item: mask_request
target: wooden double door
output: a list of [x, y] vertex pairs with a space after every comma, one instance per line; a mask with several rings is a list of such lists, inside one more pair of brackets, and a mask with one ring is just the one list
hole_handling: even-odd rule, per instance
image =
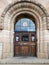
[[14, 37], [14, 56], [36, 56], [36, 46], [37, 48], [36, 41], [36, 32], [26, 32], [28, 33], [24, 32], [15, 32]]

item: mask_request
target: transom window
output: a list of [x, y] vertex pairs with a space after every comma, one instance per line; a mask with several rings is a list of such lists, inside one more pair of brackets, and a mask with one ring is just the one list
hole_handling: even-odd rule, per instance
[[21, 18], [23, 19], [18, 20], [15, 25], [15, 30], [13, 31], [18, 32], [24, 32], [22, 31], [26, 32], [29, 32], [36, 31], [35, 26], [34, 20], [33, 22], [31, 19], [25, 18]]
[[28, 34], [24, 34], [23, 36], [22, 34], [22, 41], [27, 42], [29, 41], [29, 37]]

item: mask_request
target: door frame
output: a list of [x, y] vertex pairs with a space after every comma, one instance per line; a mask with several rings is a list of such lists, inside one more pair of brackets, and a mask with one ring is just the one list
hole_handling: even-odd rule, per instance
[[[35, 49], [34, 49], [35, 50], [35, 55], [34, 55], [36, 57], [37, 56], [37, 53], [36, 52], [38, 51], [36, 49], [37, 48], [37, 39], [36, 39], [36, 32], [15, 32], [15, 34], [14, 34], [14, 56], [18, 57], [17, 56], [23, 56], [21, 54], [18, 54], [17, 56], [15, 54], [16, 53], [16, 49], [15, 48], [16, 48], [16, 46], [19, 46], [21, 48], [22, 46], [27, 46], [28, 47], [28, 51], [29, 51], [29, 47], [31, 47], [32, 48], [32, 46], [35, 46]], [[24, 42], [22, 41], [22, 35], [24, 35], [24, 34], [28, 34], [28, 37], [30, 37], [28, 38], [29, 40], [27, 42]], [[18, 42], [16, 42], [16, 34], [19, 34], [19, 41]], [[34, 41], [30, 40], [32, 36], [32, 35], [35, 36], [35, 38]], [[22, 45], [21, 43], [23, 42], [23, 43], [27, 43], [27, 45], [25, 45], [24, 44]], [[32, 56], [32, 54], [29, 55], [28, 53], [28, 56]], [[31, 43], [33, 43], [33, 45], [30, 46]], [[18, 43], [20, 43], [19, 45]], [[17, 43], [17, 44], [16, 44]], [[31, 51], [32, 51], [32, 50]], [[21, 52], [21, 51], [20, 51]]]

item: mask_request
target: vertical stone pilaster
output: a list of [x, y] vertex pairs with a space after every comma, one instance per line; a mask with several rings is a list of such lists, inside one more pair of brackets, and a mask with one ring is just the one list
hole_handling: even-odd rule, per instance
[[49, 16], [47, 16], [47, 28], [49, 31]]

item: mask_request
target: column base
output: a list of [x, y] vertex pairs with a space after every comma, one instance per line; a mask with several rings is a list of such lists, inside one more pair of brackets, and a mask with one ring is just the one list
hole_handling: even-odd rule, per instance
[[47, 53], [39, 52], [41, 53], [37, 53], [37, 57], [39, 58], [48, 59], [48, 54]]

